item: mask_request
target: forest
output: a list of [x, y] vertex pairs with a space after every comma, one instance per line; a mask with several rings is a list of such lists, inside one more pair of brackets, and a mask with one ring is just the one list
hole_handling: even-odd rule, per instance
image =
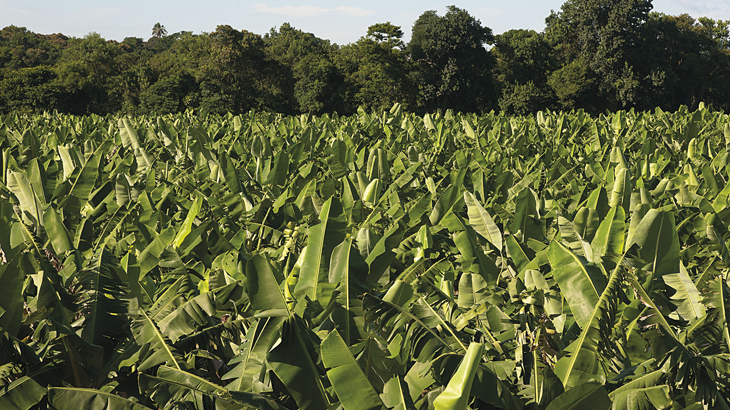
[[262, 35], [220, 24], [212, 33], [167, 32], [163, 24], [156, 23], [148, 40], [130, 36], [119, 42], [91, 33], [82, 38], [35, 33], [13, 25], [0, 29], [0, 112], [55, 111], [68, 114], [130, 115], [175, 113], [190, 110], [214, 114], [240, 114], [253, 110], [291, 115], [303, 113], [351, 115], [361, 108], [367, 112], [383, 112], [399, 102], [406, 111], [420, 114], [451, 109], [458, 112], [485, 112], [496, 109], [510, 115], [524, 115], [547, 109], [560, 110], [582, 109], [588, 113], [634, 109], [675, 111], [683, 105], [695, 110], [703, 101], [709, 109], [730, 110], [730, 22], [686, 15], [675, 16], [654, 12], [651, 0], [569, 0], [546, 18], [544, 31], [516, 29], [496, 35], [466, 10], [450, 5], [443, 15], [427, 10], [413, 23], [411, 39], [405, 43], [403, 29], [388, 22], [373, 24], [357, 42], [340, 46], [284, 23]]

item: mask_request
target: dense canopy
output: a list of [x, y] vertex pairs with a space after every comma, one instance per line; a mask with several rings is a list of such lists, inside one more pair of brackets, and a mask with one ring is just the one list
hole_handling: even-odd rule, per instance
[[418, 114], [449, 109], [465, 112], [484, 112], [494, 109], [521, 115], [547, 109], [582, 109], [593, 114], [631, 108], [677, 110], [682, 104], [694, 109], [702, 102], [715, 109], [730, 110], [730, 34], [727, 21], [653, 13], [651, 0], [569, 0], [547, 18], [544, 31], [510, 30], [497, 36], [466, 10], [451, 5], [443, 15], [427, 10], [413, 23], [411, 41], [404, 43], [402, 29], [387, 22], [374, 23], [355, 44], [337, 45], [285, 23], [263, 35], [223, 25], [210, 33], [181, 32], [169, 34], [162, 23], [155, 24], [148, 40], [130, 37], [121, 42], [107, 41], [94, 32], [83, 38], [37, 34], [12, 25], [0, 30], [0, 112], [53, 110], [75, 114], [130, 114], [182, 112], [189, 109], [201, 112], [242, 114], [252, 109], [288, 114], [313, 113], [354, 114], [360, 106], [368, 112], [388, 110], [395, 102]]

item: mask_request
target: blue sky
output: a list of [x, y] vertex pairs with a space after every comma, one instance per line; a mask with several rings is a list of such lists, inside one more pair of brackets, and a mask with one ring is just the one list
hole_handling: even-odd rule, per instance
[[[31, 31], [46, 34], [60, 32], [70, 36], [81, 37], [94, 31], [108, 39], [123, 40], [124, 36], [149, 38], [152, 26], [157, 22], [162, 23], [170, 33], [181, 31], [212, 32], [218, 24], [228, 24], [237, 29], [245, 29], [262, 35], [272, 28], [288, 21], [295, 27], [340, 44], [352, 43], [365, 34], [369, 25], [387, 21], [402, 27], [408, 40], [413, 22], [426, 10], [435, 10], [442, 16], [450, 3], [465, 9], [497, 34], [513, 28], [526, 28], [541, 31], [544, 27], [544, 20], [551, 10], [559, 10], [563, 0], [496, 0], [432, 1], [428, 0], [416, 1], [373, 0], [367, 2], [316, 0], [295, 1], [289, 0], [255, 0], [251, 1], [231, 0], [129, 0], [121, 1], [99, 0], [0, 0], [0, 27], [11, 25], [27, 27]], [[694, 17], [706, 16], [717, 19], [730, 20], [730, 0], [693, 1], [689, 0], [654, 0], [654, 11], [675, 15], [687, 12]]]

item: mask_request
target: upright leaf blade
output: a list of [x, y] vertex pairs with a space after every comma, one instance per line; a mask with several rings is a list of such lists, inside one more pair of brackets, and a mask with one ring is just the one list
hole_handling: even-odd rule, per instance
[[553, 270], [553, 274], [562, 292], [570, 307], [577, 322], [581, 328], [585, 328], [590, 322], [591, 315], [599, 299], [605, 280], [599, 270], [588, 265], [587, 261], [577, 256], [564, 245], [554, 240], [548, 248], [548, 258]]
[[464, 193], [464, 199], [468, 209], [469, 222], [476, 232], [478, 233], [494, 245], [497, 250], [502, 251], [502, 234], [492, 218], [486, 210], [479, 204], [474, 195], [466, 191]]

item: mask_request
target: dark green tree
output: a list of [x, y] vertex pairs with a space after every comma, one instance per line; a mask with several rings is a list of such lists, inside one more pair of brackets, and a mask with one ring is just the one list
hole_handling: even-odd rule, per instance
[[6, 67], [12, 69], [35, 67], [41, 65], [51, 66], [56, 64], [63, 50], [67, 45], [68, 38], [60, 34], [46, 35], [42, 35], [31, 32], [24, 27], [19, 27], [11, 25], [0, 30], [0, 67]]
[[509, 113], [526, 114], [553, 107], [554, 94], [548, 83], [548, 75], [554, 70], [556, 63], [550, 46], [542, 34], [531, 30], [510, 30], [495, 37], [495, 43], [490, 52], [495, 59], [495, 79], [501, 90], [501, 96], [499, 102], [499, 109]]
[[198, 71], [198, 79], [201, 84], [201, 107], [214, 112], [225, 112], [242, 113], [261, 106], [264, 99], [261, 90], [261, 82], [268, 65], [264, 50], [264, 43], [262, 37], [246, 30], [239, 31], [227, 25], [219, 25], [216, 30], [210, 34], [210, 47], [200, 64]]
[[548, 79], [548, 84], [558, 101], [558, 108], [565, 110], [570, 110], [576, 108], [582, 108], [590, 112], [595, 112], [604, 108], [605, 106], [604, 102], [597, 98], [598, 92], [598, 84], [599, 80], [595, 72], [591, 70], [588, 63], [582, 59], [577, 59], [567, 63], [560, 68], [552, 72]]
[[[636, 67], [642, 64], [640, 57], [641, 49], [640, 39], [642, 27], [648, 19], [652, 7], [651, 0], [568, 0], [561, 7], [560, 12], [551, 14], [546, 20], [546, 37], [553, 46], [562, 65], [575, 64], [574, 61], [582, 61], [595, 75], [599, 92], [594, 102], [597, 108], [617, 109], [630, 106], [636, 101], [639, 84]], [[574, 96], [576, 101], [584, 97]]]
[[482, 26], [480, 21], [472, 16], [465, 10], [450, 5], [445, 16], [438, 16], [435, 11], [427, 11], [420, 16], [413, 26], [411, 40], [408, 44], [407, 51], [415, 66], [412, 75], [413, 80], [418, 89], [419, 106], [428, 111], [451, 109], [462, 111], [476, 111], [490, 108], [496, 99], [491, 76], [494, 61], [487, 51], [486, 45], [493, 40], [491, 28]]
[[545, 39], [543, 33], [538, 33], [533, 30], [520, 30], [510, 30], [502, 34], [495, 36], [494, 47], [490, 50], [495, 59], [495, 65], [496, 79], [501, 82], [513, 82], [524, 83], [528, 81], [545, 82], [550, 72], [554, 70], [555, 62], [550, 45]]
[[333, 55], [338, 48], [328, 41], [294, 28], [288, 23], [284, 23], [278, 30], [272, 29], [264, 37], [267, 55], [271, 59], [278, 62], [280, 66], [277, 73], [284, 103], [283, 110], [288, 113], [303, 112], [319, 113], [337, 111], [341, 111], [343, 107], [341, 94], [344, 84], [343, 79], [333, 62]]
[[97, 113], [102, 114], [118, 111], [122, 106], [124, 99], [120, 74], [124, 68], [119, 65], [117, 59], [123, 52], [118, 45], [113, 42], [108, 42], [96, 33], [91, 33], [83, 38], [71, 40], [69, 46], [63, 53], [56, 70], [58, 77], [58, 85], [62, 93], [58, 101], [64, 111], [79, 114]]
[[339, 69], [345, 74], [348, 85], [348, 96], [351, 107], [361, 106], [367, 111], [380, 111], [389, 109], [397, 102], [402, 104], [406, 108], [413, 104], [409, 94], [411, 90], [409, 84], [408, 74], [410, 67], [403, 50], [405, 46], [402, 40], [403, 33], [400, 27], [388, 23], [375, 24], [369, 27], [367, 35], [354, 43], [341, 47], [336, 58], [336, 63]]
[[163, 77], [148, 88], [140, 95], [141, 108], [146, 112], [154, 112], [158, 114], [162, 114], [178, 112], [184, 110], [185, 106], [183, 100], [186, 95], [186, 82], [177, 75], [170, 75]]
[[29, 111], [50, 110], [55, 109], [59, 91], [55, 83], [56, 74], [49, 66], [39, 66], [37, 67], [23, 68], [7, 72], [0, 82], [0, 111]]
[[642, 58], [646, 68], [644, 74], [649, 80], [644, 83], [643, 107], [648, 109], [658, 106], [673, 111], [683, 104], [695, 109], [701, 101], [712, 103], [718, 108], [730, 108], [728, 100], [730, 96], [730, 62], [728, 21], [717, 21], [706, 18], [696, 20], [689, 15], [671, 16], [658, 13], [652, 13], [642, 32], [643, 52]]

